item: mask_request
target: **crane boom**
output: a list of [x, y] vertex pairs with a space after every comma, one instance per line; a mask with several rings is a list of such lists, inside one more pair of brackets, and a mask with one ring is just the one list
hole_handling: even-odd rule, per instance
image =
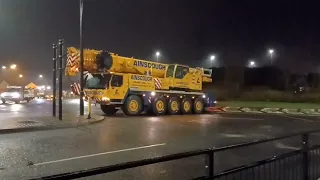
[[[124, 73], [128, 73], [144, 75], [151, 75], [154, 77], [164, 78], [167, 66], [167, 64], [159, 63], [143, 60], [138, 59], [120, 56], [116, 54], [103, 51], [84, 49], [84, 70], [92, 73], [111, 72]], [[68, 59], [66, 67], [66, 72], [65, 70], [66, 75], [72, 76], [76, 75], [79, 71], [80, 53], [78, 49], [72, 47], [68, 49]]]

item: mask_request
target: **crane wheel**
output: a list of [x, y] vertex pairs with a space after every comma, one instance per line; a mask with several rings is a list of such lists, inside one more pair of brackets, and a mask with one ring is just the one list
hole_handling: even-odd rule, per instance
[[190, 98], [187, 97], [183, 99], [181, 103], [181, 112], [184, 114], [191, 114], [192, 112], [192, 102]]
[[156, 97], [152, 103], [152, 110], [153, 114], [158, 115], [164, 115], [167, 111], [167, 104], [166, 100], [163, 96], [159, 96], [157, 97]]
[[202, 114], [204, 110], [204, 103], [202, 98], [199, 97], [195, 99], [193, 106], [193, 110], [194, 114]]
[[172, 115], [180, 114], [180, 99], [177, 97], [172, 97], [169, 99], [168, 106], [168, 112], [171, 116]]
[[140, 115], [141, 111], [142, 113], [143, 107], [142, 100], [139, 96], [135, 95], [130, 95], [126, 100], [122, 109], [123, 109], [124, 113], [129, 116], [133, 116]]
[[113, 115], [119, 110], [114, 108], [116, 107], [109, 105], [105, 105], [101, 104], [100, 107], [103, 112], [107, 115]]

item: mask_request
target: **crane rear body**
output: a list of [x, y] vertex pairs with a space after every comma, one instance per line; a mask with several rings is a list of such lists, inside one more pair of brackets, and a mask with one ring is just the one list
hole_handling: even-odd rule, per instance
[[[211, 70], [200, 68], [191, 68], [185, 65], [173, 64], [165, 64], [154, 62], [119, 56], [115, 54], [102, 51], [89, 50], [85, 50], [84, 55], [85, 63], [84, 70], [88, 72], [86, 76], [85, 89], [85, 95], [100, 105], [103, 112], [109, 115], [116, 113], [118, 109], [122, 109], [125, 114], [130, 115], [138, 115], [143, 112], [152, 113], [156, 115], [173, 114], [189, 114], [194, 113], [198, 114], [203, 113], [206, 107], [214, 106], [214, 102], [213, 98], [207, 96], [202, 90], [202, 83], [207, 82], [211, 82]], [[68, 48], [68, 61], [66, 71], [66, 75], [75, 75], [79, 70], [79, 66], [78, 50], [74, 48]]]

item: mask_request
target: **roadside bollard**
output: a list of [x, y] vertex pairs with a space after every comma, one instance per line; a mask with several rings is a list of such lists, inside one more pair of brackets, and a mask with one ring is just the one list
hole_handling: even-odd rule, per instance
[[91, 119], [91, 99], [92, 98], [88, 97], [88, 115], [87, 119]]

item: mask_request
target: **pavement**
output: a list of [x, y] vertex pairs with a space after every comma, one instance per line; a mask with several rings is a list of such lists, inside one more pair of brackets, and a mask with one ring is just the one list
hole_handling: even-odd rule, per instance
[[[104, 121], [91, 125], [41, 131], [35, 131], [6, 134], [0, 134], [0, 179], [26, 179], [91, 168], [164, 155], [211, 147], [219, 147], [237, 143], [266, 138], [297, 132], [316, 129], [320, 129], [320, 118], [316, 116], [298, 116], [283, 114], [235, 114], [231, 113], [215, 114], [167, 116], [154, 117], [150, 116], [128, 117], [120, 113], [112, 117], [105, 117]], [[205, 175], [205, 160], [203, 156], [191, 158], [131, 169], [82, 179], [189, 179]], [[218, 153], [215, 157], [216, 172], [290, 151], [300, 148], [301, 138], [297, 137], [289, 139]], [[50, 101], [41, 100], [19, 106], [0, 105], [0, 114], [8, 113], [0, 117], [0, 121], [6, 121], [8, 117], [15, 118], [34, 117], [34, 121], [44, 114], [50, 114], [51, 110]], [[79, 100], [65, 100], [63, 111], [77, 113]], [[102, 115], [98, 106], [93, 106], [93, 112], [97, 115]]]
[[94, 123], [101, 122], [105, 117], [101, 115], [92, 114], [89, 119], [87, 115], [83, 116], [79, 116], [79, 112], [75, 109], [77, 108], [73, 104], [74, 99], [66, 100], [63, 105], [63, 109], [62, 120], [58, 120], [58, 111], [55, 118], [52, 115], [52, 108], [51, 101], [42, 99], [35, 99], [29, 103], [25, 103], [17, 104], [12, 103], [0, 104], [0, 112], [2, 116], [0, 116], [0, 134], [7, 133], [12, 133], [29, 131], [40, 130], [47, 130], [61, 128], [67, 128], [71, 127], [82, 126]]

